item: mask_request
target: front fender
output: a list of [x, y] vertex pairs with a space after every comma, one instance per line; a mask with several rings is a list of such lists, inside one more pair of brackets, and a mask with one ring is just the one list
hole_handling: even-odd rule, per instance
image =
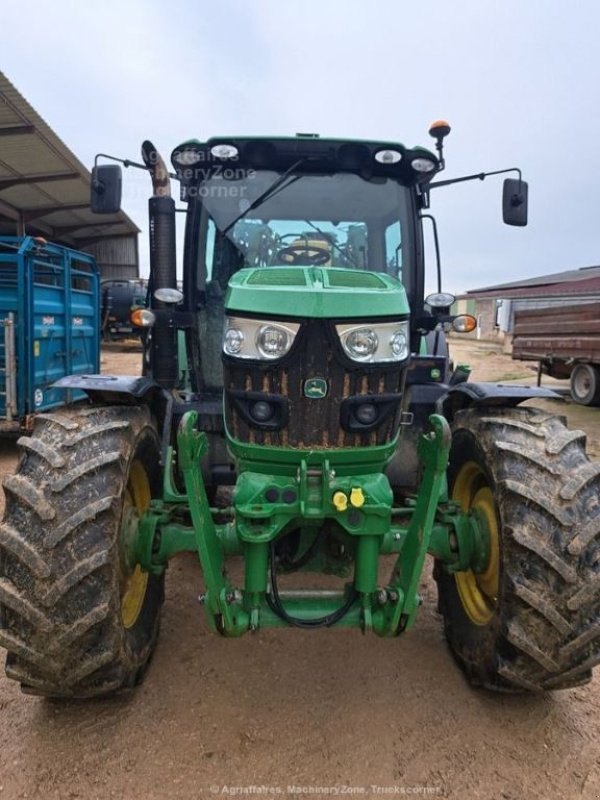
[[560, 399], [560, 395], [548, 388], [528, 385], [508, 384], [497, 384], [489, 382], [464, 382], [450, 388], [438, 401], [439, 412], [449, 420], [453, 419], [456, 412], [468, 407], [502, 406], [507, 407], [513, 407], [526, 400], [535, 398], [548, 399]]
[[85, 391], [93, 405], [145, 405], [149, 407], [156, 420], [161, 435], [163, 464], [165, 463], [166, 449], [170, 441], [173, 409], [173, 396], [154, 380], [145, 376], [89, 375], [69, 375], [53, 383], [53, 388], [68, 390], [75, 389]]
[[148, 377], [99, 374], [84, 374], [82, 375], [72, 375], [61, 378], [53, 384], [51, 388], [66, 389], [77, 389], [86, 392], [92, 402], [104, 404], [112, 403], [117, 404], [136, 404], [150, 394], [163, 393], [163, 389], [158, 383]]

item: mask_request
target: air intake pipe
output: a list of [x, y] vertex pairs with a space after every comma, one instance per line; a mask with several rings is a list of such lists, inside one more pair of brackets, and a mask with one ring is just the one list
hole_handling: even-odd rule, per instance
[[[142, 157], [152, 179], [153, 195], [149, 200], [150, 277], [149, 286], [149, 296], [150, 306], [158, 310], [168, 310], [170, 305], [155, 299], [154, 292], [161, 288], [176, 288], [175, 202], [171, 196], [170, 177], [165, 163], [151, 141], [144, 141], [142, 145]], [[157, 319], [152, 331], [151, 357], [152, 373], [153, 378], [167, 389], [175, 388], [179, 376], [177, 338], [177, 331], [170, 323], [166, 314], [157, 314]]]

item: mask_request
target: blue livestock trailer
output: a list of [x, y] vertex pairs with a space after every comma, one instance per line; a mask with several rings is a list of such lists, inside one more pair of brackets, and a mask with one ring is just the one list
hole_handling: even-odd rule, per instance
[[99, 312], [100, 300], [99, 275], [95, 259], [90, 255], [31, 237], [0, 237], [0, 431], [21, 430], [31, 427], [32, 415], [84, 397], [82, 392], [53, 389], [52, 384], [61, 377], [75, 374], [100, 372]]

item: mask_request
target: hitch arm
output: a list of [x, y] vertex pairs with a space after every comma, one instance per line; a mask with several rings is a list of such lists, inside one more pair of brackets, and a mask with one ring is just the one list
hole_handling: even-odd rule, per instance
[[242, 608], [232, 602], [235, 594], [226, 579], [225, 574], [223, 546], [218, 538], [201, 474], [200, 463], [208, 448], [208, 441], [205, 434], [197, 430], [197, 411], [189, 411], [183, 417], [179, 426], [177, 441], [180, 468], [184, 479], [191, 517], [196, 539], [196, 543], [205, 581], [206, 591], [205, 603], [208, 612], [216, 621], [217, 629], [225, 635], [238, 636], [247, 630], [249, 625], [249, 616]]
[[405, 542], [394, 569], [392, 583], [396, 584], [404, 595], [404, 602], [400, 624], [402, 630], [409, 628], [413, 624], [420, 601], [418, 589], [440, 498], [446, 487], [446, 473], [451, 441], [450, 427], [444, 417], [432, 414], [429, 419], [432, 430], [421, 437], [418, 447], [418, 453], [424, 465], [424, 471], [421, 486], [417, 497], [415, 509], [408, 527], [408, 531]]

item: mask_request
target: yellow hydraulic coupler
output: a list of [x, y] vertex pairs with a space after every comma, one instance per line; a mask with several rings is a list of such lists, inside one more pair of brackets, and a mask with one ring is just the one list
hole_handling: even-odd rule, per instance
[[359, 487], [352, 487], [350, 495], [350, 503], [353, 507], [358, 508], [362, 507], [364, 504], [366, 499], [362, 489]]
[[338, 512], [343, 512], [347, 510], [348, 504], [348, 499], [346, 495], [343, 491], [336, 491], [333, 496], [332, 500], [333, 504]]

